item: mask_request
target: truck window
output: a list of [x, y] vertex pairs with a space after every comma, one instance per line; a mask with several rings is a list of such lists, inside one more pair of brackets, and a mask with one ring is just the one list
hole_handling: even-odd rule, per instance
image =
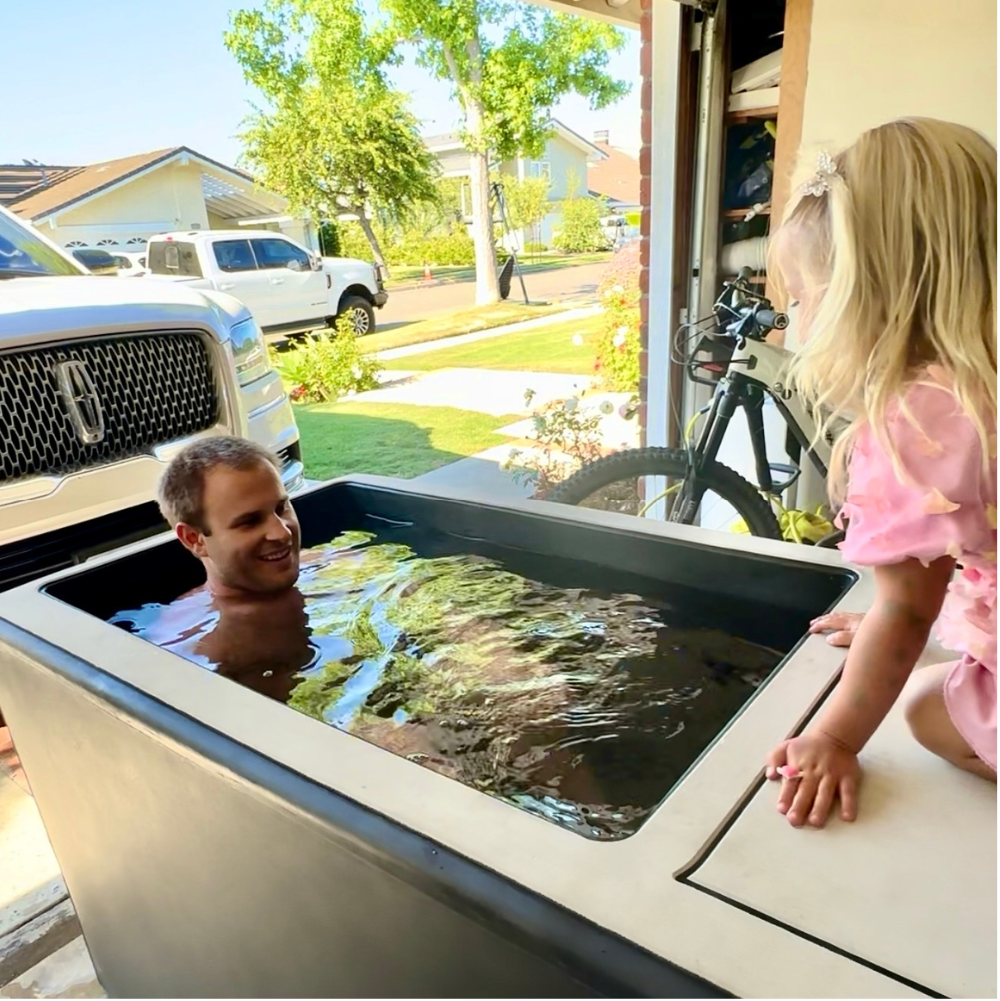
[[174, 241], [152, 241], [148, 249], [148, 269], [152, 274], [169, 275], [177, 275], [198, 278], [202, 277], [202, 272], [194, 244]]
[[213, 243], [213, 250], [217, 264], [223, 272], [239, 272], [256, 270], [257, 266], [249, 241], [245, 240], [224, 240]]
[[254, 253], [260, 268], [267, 269], [292, 268], [296, 270], [310, 270], [309, 254], [285, 240], [278, 238], [260, 238], [251, 240]]

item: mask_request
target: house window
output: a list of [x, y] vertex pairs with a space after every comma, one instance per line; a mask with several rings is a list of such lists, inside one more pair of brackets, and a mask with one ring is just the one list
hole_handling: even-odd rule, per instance
[[146, 238], [138, 237], [133, 237], [128, 240], [126, 244], [128, 246], [145, 246], [147, 242]]
[[532, 178], [543, 178], [547, 180], [551, 180], [551, 166], [549, 161], [529, 161], [527, 175]]
[[77, 240], [69, 241], [66, 245], [66, 249], [77, 248], [84, 248], [88, 245], [85, 242]]
[[118, 246], [118, 241], [110, 238], [106, 238], [98, 241], [97, 246]]

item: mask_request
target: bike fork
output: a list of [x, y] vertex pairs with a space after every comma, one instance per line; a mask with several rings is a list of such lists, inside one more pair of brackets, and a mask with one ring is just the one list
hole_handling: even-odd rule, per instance
[[706, 465], [715, 461], [729, 426], [730, 421], [744, 401], [743, 380], [740, 373], [735, 373], [729, 381], [724, 392], [717, 396], [702, 436], [695, 448], [690, 470], [684, 481], [678, 503], [670, 515], [669, 520], [683, 524], [693, 524], [705, 491], [699, 474]]

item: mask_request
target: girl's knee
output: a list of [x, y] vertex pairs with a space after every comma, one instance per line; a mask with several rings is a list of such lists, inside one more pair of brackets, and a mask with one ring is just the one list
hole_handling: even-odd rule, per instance
[[905, 718], [914, 738], [927, 749], [940, 754], [949, 743], [949, 738], [954, 728], [946, 708], [943, 689], [944, 674], [933, 669], [925, 669], [911, 677], [903, 696]]

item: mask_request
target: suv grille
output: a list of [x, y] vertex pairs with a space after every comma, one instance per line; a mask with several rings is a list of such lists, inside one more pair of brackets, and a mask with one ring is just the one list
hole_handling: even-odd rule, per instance
[[[0, 483], [42, 474], [64, 474], [150, 452], [156, 446], [215, 426], [219, 416], [219, 400], [208, 347], [198, 333], [184, 332], [105, 338], [0, 354]], [[66, 399], [66, 385], [77, 399], [76, 405]], [[65, 362], [84, 363], [65, 367]]]

